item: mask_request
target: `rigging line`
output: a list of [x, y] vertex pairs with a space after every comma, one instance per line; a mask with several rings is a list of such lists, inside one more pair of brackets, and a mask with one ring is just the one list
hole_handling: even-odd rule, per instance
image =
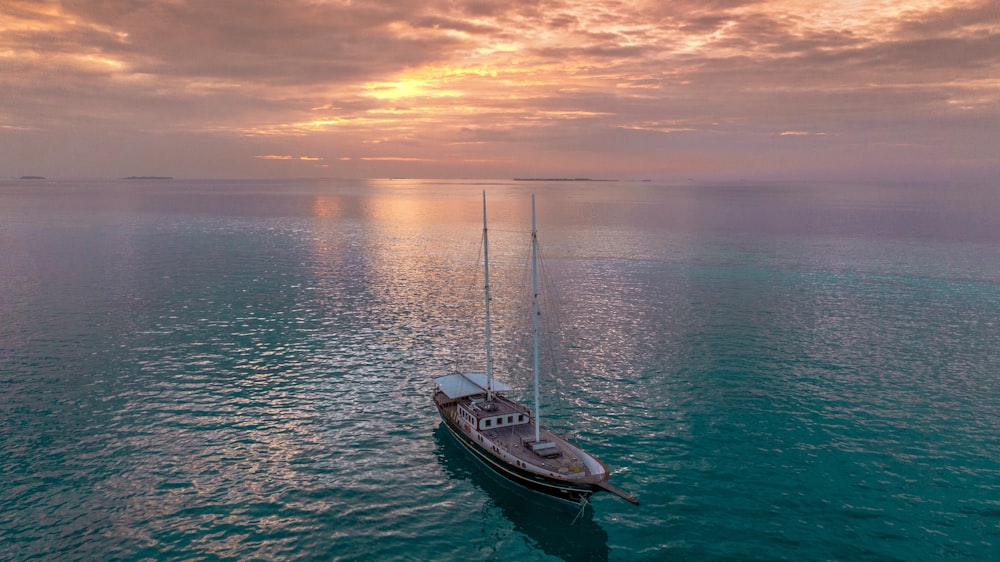
[[545, 290], [546, 300], [550, 303], [551, 313], [555, 318], [559, 327], [563, 326], [562, 319], [562, 313], [563, 303], [552, 274], [551, 269], [548, 265], [548, 260], [547, 256], [543, 257], [543, 249], [539, 244], [539, 262], [540, 266], [539, 271], [543, 286]]
[[[542, 317], [545, 323], [543, 334], [545, 345], [548, 350], [547, 365], [550, 380], [560, 380], [562, 372], [570, 373], [574, 371], [572, 363], [572, 354], [567, 355], [564, 350], [568, 349], [570, 339], [567, 334], [569, 327], [565, 320], [564, 303], [561, 292], [557, 290], [552, 270], [547, 259], [543, 259], [541, 246], [539, 246], [539, 255], [540, 273], [543, 285], [542, 291], [545, 296], [547, 314]], [[565, 396], [563, 392], [557, 392], [550, 395], [556, 397], [557, 405], [562, 406], [560, 399]]]
[[[538, 255], [540, 322], [539, 333], [541, 337], [541, 346], [542, 350], [540, 367], [545, 378], [549, 380], [559, 379], [561, 357], [557, 350], [561, 349], [560, 343], [566, 340], [563, 331], [565, 327], [563, 308], [559, 292], [555, 290], [556, 285], [544, 255], [542, 245], [539, 240], [537, 247]], [[517, 253], [522, 256], [518, 282], [515, 286], [521, 298], [509, 302], [512, 306], [507, 309], [507, 314], [519, 319], [524, 318], [520, 311], [531, 310], [531, 252]], [[526, 325], [518, 321], [519, 328], [513, 332], [519, 344], [518, 349], [530, 349], [532, 333], [530, 322]], [[550, 393], [546, 395], [551, 399], [553, 395], [558, 397], [561, 393]]]
[[[510, 278], [509, 287], [513, 289], [514, 298], [505, 299], [506, 306], [503, 307], [503, 313], [508, 320], [509, 329], [507, 333], [508, 341], [515, 344], [514, 349], [530, 349], [531, 337], [530, 323], [525, 327], [526, 319], [525, 310], [530, 310], [531, 306], [530, 296], [530, 254], [526, 253], [520, 261], [519, 275]], [[515, 373], [525, 371], [531, 372], [530, 361], [526, 369], [521, 362], [522, 356], [516, 355], [506, 359], [515, 363], [507, 371]], [[531, 381], [526, 380], [527, 385], [530, 389]], [[519, 251], [517, 255], [522, 255]], [[521, 382], [519, 377], [517, 382]]]
[[[463, 309], [466, 303], [474, 302], [480, 278], [483, 250], [483, 239], [481, 235], [475, 256], [475, 262], [472, 268], [464, 270], [474, 272], [467, 277], [466, 288], [458, 306]], [[459, 372], [461, 369], [460, 361], [464, 359], [457, 354], [451, 354], [452, 371]], [[457, 326], [465, 326], [469, 324], [464, 321], [459, 321], [454, 324]], [[470, 362], [464, 358], [466, 363]], [[461, 318], [465, 318], [464, 313]]]
[[[561, 321], [562, 315], [559, 302], [559, 293], [555, 290], [555, 286], [543, 253], [542, 244], [536, 238], [536, 244], [539, 278], [541, 282], [538, 289], [540, 305], [539, 311], [541, 346], [543, 352], [540, 358], [540, 370], [547, 380], [551, 381], [560, 379], [560, 361], [559, 344], [562, 327]], [[531, 259], [529, 254], [524, 257], [521, 279], [522, 287], [530, 288], [531, 278]], [[548, 398], [556, 397], [556, 404], [547, 399], [548, 407], [561, 407], [562, 403], [559, 399], [561, 392], [547, 393]], [[525, 342], [530, 342], [531, 331], [524, 331]], [[527, 308], [531, 307], [530, 299], [523, 305]], [[530, 291], [524, 290], [521, 294], [530, 295]]]
[[547, 257], [543, 256], [543, 250], [540, 244], [538, 249], [539, 257], [539, 272], [542, 284], [542, 292], [546, 306], [547, 317], [546, 324], [548, 328], [547, 332], [552, 336], [556, 336], [561, 334], [564, 326], [562, 309], [563, 305], [560, 295], [547, 262]]

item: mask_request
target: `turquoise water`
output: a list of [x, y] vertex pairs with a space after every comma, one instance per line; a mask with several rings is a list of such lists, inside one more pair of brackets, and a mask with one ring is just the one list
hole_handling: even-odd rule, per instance
[[[1000, 256], [1000, 190], [956, 186], [762, 185], [388, 181], [200, 182], [196, 181], [0, 182], [0, 559], [633, 560], [988, 560], [1000, 557]], [[430, 399], [431, 376], [480, 365], [480, 297], [476, 282], [482, 189], [489, 195], [497, 329], [495, 344], [498, 368], [526, 399], [528, 352], [518, 304], [532, 191], [536, 192], [547, 279], [559, 287], [555, 352], [548, 361], [543, 416], [607, 462], [617, 484], [641, 498], [639, 508], [603, 493], [582, 516], [494, 479], [444, 433]]]

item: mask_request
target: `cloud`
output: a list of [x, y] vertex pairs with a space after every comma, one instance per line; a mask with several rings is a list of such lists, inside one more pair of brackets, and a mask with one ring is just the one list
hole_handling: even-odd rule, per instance
[[[940, 163], [977, 161], [982, 170], [996, 170], [996, 136], [1000, 107], [1000, 15], [991, 1], [941, 1], [934, 5], [878, 0], [861, 5], [823, 2], [598, 0], [589, 2], [460, 0], [448, 1], [385, 0], [381, 2], [225, 0], [198, 2], [130, 0], [39, 2], [9, 0], [0, 21], [0, 148], [0, 168], [0, 172], [18, 175], [21, 162], [40, 170], [50, 162], [77, 162], [57, 150], [101, 137], [107, 167], [116, 165], [115, 151], [153, 164], [162, 152], [135, 147], [135, 138], [198, 139], [198, 146], [224, 154], [215, 175], [237, 175], [242, 169], [236, 162], [297, 154], [330, 162], [420, 164], [422, 172], [455, 175], [484, 172], [471, 164], [489, 162], [488, 172], [531, 169], [543, 175], [576, 172], [573, 166], [643, 166], [642, 174], [668, 173], [696, 160], [737, 175], [742, 160], [780, 161], [797, 132], [828, 133], [823, 139], [829, 169], [878, 161], [880, 152], [865, 146], [900, 146], [911, 138], [925, 139], [911, 161], [933, 166], [933, 148], [940, 150]], [[892, 150], [902, 169], [908, 158]]]
[[423, 63], [456, 43], [452, 38], [440, 34], [413, 36], [398, 33], [392, 26], [399, 21], [398, 14], [380, 4], [359, 7], [351, 4], [308, 2], [276, 3], [264, 0], [218, 0], [211, 2], [119, 2], [65, 2], [66, 17], [91, 22], [94, 27], [127, 34], [127, 40], [105, 45], [116, 54], [131, 55], [137, 72], [168, 76], [196, 76], [226, 80], [260, 80], [269, 84], [338, 83]]
[[325, 160], [321, 157], [307, 156], [299, 156], [283, 155], [269, 154], [267, 155], [258, 155], [254, 156], [255, 159], [266, 160], [292, 161], [294, 160], [312, 162]]

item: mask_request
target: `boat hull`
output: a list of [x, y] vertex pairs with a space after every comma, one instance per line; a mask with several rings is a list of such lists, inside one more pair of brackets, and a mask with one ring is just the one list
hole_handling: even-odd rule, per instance
[[450, 433], [481, 462], [499, 475], [521, 486], [563, 502], [575, 505], [581, 505], [594, 493], [603, 489], [600, 485], [589, 483], [577, 483], [554, 479], [539, 475], [512, 465], [492, 455], [490, 451], [478, 444], [472, 437], [467, 434], [443, 411], [439, 409], [442, 419]]

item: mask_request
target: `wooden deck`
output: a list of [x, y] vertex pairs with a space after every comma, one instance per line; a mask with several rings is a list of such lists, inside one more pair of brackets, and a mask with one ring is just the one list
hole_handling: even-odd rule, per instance
[[479, 430], [466, 430], [467, 435], [498, 457], [511, 464], [538, 474], [560, 478], [573, 482], [594, 483], [607, 481], [607, 470], [598, 460], [545, 427], [540, 427], [538, 445], [535, 440], [535, 427], [531, 420], [528, 408], [503, 396], [495, 395], [492, 403], [486, 403], [484, 394], [460, 398], [451, 405], [452, 412], [460, 404], [475, 415], [477, 420], [501, 416], [506, 420], [508, 415], [516, 416], [523, 413], [525, 422]]
[[530, 448], [535, 439], [534, 424], [524, 424], [483, 431], [483, 435], [489, 438], [492, 442], [523, 462], [560, 475], [566, 478], [586, 480], [588, 476], [593, 476], [581, 458], [579, 450], [564, 439], [545, 428], [540, 429], [540, 442], [551, 443], [552, 447], [543, 449], [536, 453]]

